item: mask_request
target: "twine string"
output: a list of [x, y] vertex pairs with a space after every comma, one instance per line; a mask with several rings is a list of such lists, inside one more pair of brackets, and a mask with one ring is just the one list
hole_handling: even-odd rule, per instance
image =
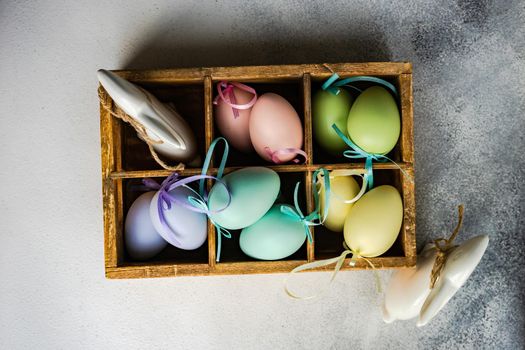
[[436, 239], [433, 241], [435, 248], [437, 251], [437, 255], [432, 269], [430, 281], [430, 288], [433, 289], [443, 269], [449, 254], [456, 247], [453, 243], [458, 234], [460, 229], [462, 225], [464, 209], [464, 205], [458, 205], [458, 222], [456, 227], [448, 239], [442, 238]]
[[169, 165], [160, 158], [152, 145], [156, 145], [164, 143], [161, 139], [155, 140], [148, 135], [145, 127], [138, 121], [125, 113], [125, 112], [116, 105], [115, 111], [113, 110], [111, 100], [108, 100], [105, 91], [102, 86], [99, 86], [98, 93], [99, 98], [102, 108], [111, 115], [129, 124], [134, 128], [138, 135], [148, 146], [150, 152], [155, 161], [164, 169], [172, 171], [179, 171], [184, 170], [185, 166], [182, 162], [174, 166]]

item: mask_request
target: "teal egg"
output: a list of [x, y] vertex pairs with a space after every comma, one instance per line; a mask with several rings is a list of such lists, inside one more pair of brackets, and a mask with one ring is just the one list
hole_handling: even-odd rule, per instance
[[347, 127], [347, 120], [351, 105], [354, 99], [346, 89], [340, 89], [340, 93], [336, 95], [330, 92], [323, 90], [318, 91], [313, 97], [312, 106], [312, 124], [314, 137], [317, 143], [325, 150], [333, 154], [339, 154], [349, 147], [344, 142], [336, 133], [332, 127], [333, 124], [336, 124], [338, 128], [344, 132]]
[[304, 244], [306, 237], [302, 222], [285, 214], [280, 211], [281, 204], [276, 204], [258, 221], [252, 225], [243, 229], [240, 236], [240, 249], [247, 255], [253, 258], [261, 260], [276, 260], [285, 258], [293, 254]]
[[214, 222], [227, 229], [240, 229], [252, 225], [261, 218], [271, 207], [274, 203], [279, 193], [280, 187], [280, 179], [277, 173], [269, 168], [261, 167], [248, 167], [233, 172], [224, 176], [222, 179], [227, 186], [231, 194], [231, 201], [229, 206], [220, 212], [212, 213], [227, 206], [228, 196], [227, 192], [222, 184], [216, 183], [210, 191], [208, 205], [211, 212], [210, 217]]
[[365, 90], [358, 96], [350, 110], [347, 122], [347, 129], [349, 137], [355, 144], [368, 153], [385, 154], [391, 151], [395, 146], [400, 134], [400, 114], [395, 99], [384, 87], [374, 86]]

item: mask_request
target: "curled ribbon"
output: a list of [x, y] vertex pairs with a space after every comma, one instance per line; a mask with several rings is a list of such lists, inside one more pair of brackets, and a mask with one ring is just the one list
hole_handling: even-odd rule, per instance
[[343, 79], [336, 81], [339, 79], [339, 75], [337, 73], [333, 73], [333, 75], [324, 82], [321, 88], [330, 92], [335, 95], [339, 95], [341, 87], [345, 86], [353, 89], [360, 93], [362, 90], [354, 86], [349, 84], [363, 81], [367, 82], [371, 82], [382, 86], [388, 89], [397, 97], [398, 95], [397, 90], [394, 85], [383, 79], [375, 77], [369, 76], [356, 76]]
[[[228, 203], [225, 207], [218, 210], [210, 211], [206, 200], [197, 192], [191, 188], [188, 189], [195, 193], [196, 197], [190, 196], [188, 197], [188, 201], [192, 203], [196, 208], [202, 208], [203, 212], [206, 212], [210, 221], [215, 227], [217, 231], [217, 246], [216, 261], [218, 262], [220, 261], [222, 242], [222, 236], [229, 239], [232, 237], [231, 232], [214, 221], [210, 216], [211, 213], [216, 213], [221, 211], [225, 209], [229, 204], [232, 200], [228, 200]], [[230, 197], [230, 193], [226, 186], [227, 193]], [[220, 179], [219, 182], [223, 183]]]
[[[320, 204], [318, 192], [314, 190], [314, 198], [315, 208], [313, 212], [306, 216], [302, 212], [299, 205], [298, 193], [300, 182], [297, 182], [294, 191], [294, 209], [286, 205], [280, 205], [280, 211], [284, 214], [290, 216], [298, 221], [302, 222], [305, 232], [305, 234], [309, 242], [313, 241], [310, 230], [310, 226], [316, 226], [320, 225], [325, 221], [327, 214], [327, 210], [325, 210], [325, 214], [322, 216], [320, 212]], [[330, 190], [330, 185], [328, 172], [325, 168], [320, 168], [315, 171], [313, 175], [313, 185], [315, 189], [318, 174], [324, 174], [324, 185], [329, 196]]]
[[[234, 82], [221, 81], [217, 84], [217, 88], [218, 94], [212, 104], [217, 105], [221, 100], [232, 108], [233, 113], [235, 118], [239, 118], [239, 110], [245, 110], [251, 108], [255, 103], [257, 99], [257, 95], [256, 90], [246, 85], [240, 83]], [[234, 92], [234, 87], [239, 89], [253, 94], [253, 98], [249, 102], [245, 104], [238, 104]]]
[[[222, 155], [220, 164], [217, 170], [217, 178], [221, 180], [225, 168], [228, 156], [229, 150], [229, 145], [226, 139], [222, 137], [218, 137], [212, 141], [206, 155], [201, 173], [201, 177], [202, 176], [206, 175], [211, 161], [211, 158], [215, 150], [216, 145], [221, 141], [224, 143], [224, 150]], [[231, 233], [226, 229], [214, 221], [208, 215], [208, 217], [217, 230], [217, 246], [216, 261], [219, 262], [221, 253], [222, 241], [222, 235], [226, 238], [231, 238]], [[203, 200], [203, 204], [207, 209], [208, 196], [204, 188], [204, 178], [201, 178], [199, 185], [199, 193]]]
[[300, 149], [296, 148], [285, 148], [273, 151], [270, 147], [265, 147], [265, 150], [268, 156], [271, 160], [272, 162], [276, 164], [280, 164], [284, 163], [279, 157], [279, 155], [294, 154], [296, 157], [291, 161], [296, 164], [297, 164], [301, 162], [297, 157], [297, 156], [301, 156], [304, 158], [303, 161], [304, 164], [307, 160], [307, 153]]
[[[289, 273], [286, 279], [284, 288], [287, 295], [295, 299], [306, 300], [315, 298], [325, 293], [329, 288], [335, 279], [336, 276], [342, 267], [346, 258], [349, 254], [353, 254], [348, 266], [355, 266], [357, 260], [362, 259], [373, 269], [376, 280], [377, 293], [381, 293], [382, 291], [381, 282], [375, 266], [371, 261], [357, 252], [352, 250], [344, 243], [343, 244], [345, 249], [338, 257], [306, 263], [295, 268]], [[329, 281], [322, 287], [318, 293], [307, 296], [301, 296], [291, 291], [288, 286], [288, 282], [291, 276], [295, 273], [311, 269], [313, 269], [330, 265], [335, 263], [336, 264]]]
[[374, 160], [380, 162], [386, 162], [388, 161], [394, 164], [404, 175], [410, 182], [414, 182], [413, 181], [409, 174], [403, 169], [394, 161], [388, 157], [382, 154], [373, 153], [369, 153], [363, 150], [342, 133], [340, 129], [334, 123], [332, 127], [340, 138], [351, 148], [343, 152], [343, 156], [347, 158], [354, 159], [365, 159], [366, 179], [368, 183], [368, 188], [370, 189], [374, 186], [373, 171], [373, 166], [372, 164]]
[[326, 181], [325, 174], [321, 173], [317, 174], [317, 183], [315, 188], [318, 196], [324, 188], [325, 192], [325, 206], [323, 210], [325, 218], [328, 213], [329, 208], [330, 196], [334, 196], [338, 200], [346, 204], [354, 203], [362, 197], [366, 191], [368, 181], [366, 176], [367, 170], [363, 169], [338, 169], [330, 171], [328, 183], [333, 179], [337, 177], [344, 176], [360, 176], [363, 180], [363, 182], [360, 191], [353, 198], [347, 199], [343, 198], [332, 190], [331, 192], [329, 188], [327, 192], [326, 187]]
[[304, 228], [305, 234], [309, 242], [312, 242], [312, 238], [311, 233], [309, 227], [317, 225], [318, 224], [314, 222], [319, 218], [319, 214], [315, 211], [308, 215], [309, 216], [304, 216], [302, 212], [298, 203], [298, 191], [300, 183], [299, 181], [295, 186], [294, 195], [294, 202], [295, 210], [286, 205], [280, 205], [280, 211], [284, 214], [290, 216], [298, 221], [302, 222]]

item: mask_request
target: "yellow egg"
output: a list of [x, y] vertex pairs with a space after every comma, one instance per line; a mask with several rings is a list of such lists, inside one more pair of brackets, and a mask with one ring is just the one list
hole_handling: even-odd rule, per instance
[[396, 188], [388, 185], [383, 185], [375, 188], [368, 192], [359, 200], [355, 203], [346, 219], [344, 226], [344, 239], [349, 248], [356, 253], [364, 257], [376, 257], [386, 252], [394, 243], [400, 231], [403, 219], [403, 206], [401, 196]]
[[[360, 191], [360, 188], [356, 180], [351, 176], [338, 176], [331, 171], [330, 178], [330, 191], [328, 211], [324, 225], [330, 230], [336, 232], [342, 232], [344, 226], [345, 220], [349, 213], [354, 203], [345, 203], [345, 201], [353, 200]], [[320, 202], [321, 215], [325, 216], [326, 200], [326, 193], [324, 185], [322, 185], [322, 181], [318, 181], [318, 187]]]

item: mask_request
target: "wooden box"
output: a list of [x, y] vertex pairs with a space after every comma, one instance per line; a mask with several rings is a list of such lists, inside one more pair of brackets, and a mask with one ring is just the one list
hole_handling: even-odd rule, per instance
[[[329, 157], [312, 141], [311, 108], [311, 96], [331, 74], [330, 69], [338, 73], [342, 78], [359, 75], [378, 76], [396, 85], [400, 96], [399, 103], [401, 114], [401, 136], [396, 147], [389, 154], [407, 174], [414, 178], [412, 70], [411, 63], [367, 63], [319, 64], [181, 69], [134, 71], [115, 71], [119, 75], [147, 89], [163, 101], [175, 103], [178, 110], [194, 130], [203, 157], [211, 142], [218, 134], [214, 121], [212, 100], [216, 94], [216, 83], [222, 80], [237, 81], [250, 84], [260, 93], [274, 92], [283, 96], [295, 107], [304, 124], [304, 150], [310, 155], [306, 164], [292, 165], [270, 165], [256, 155], [244, 156], [231, 149], [227, 172], [246, 166], [263, 165], [274, 169], [281, 176], [283, 201], [292, 204], [293, 187], [297, 181], [302, 181], [301, 204], [311, 212], [314, 207], [311, 182], [312, 173], [321, 166], [329, 169], [364, 168], [364, 161], [355, 162], [342, 157]], [[288, 258], [278, 261], [257, 261], [243, 254], [238, 245], [239, 231], [233, 231], [232, 239], [222, 239], [221, 261], [216, 263], [216, 234], [213, 225], [208, 223], [208, 240], [202, 247], [194, 251], [185, 251], [169, 246], [155, 258], [145, 262], [133, 261], [127, 256], [123, 242], [123, 226], [126, 213], [132, 202], [140, 193], [132, 189], [144, 176], [162, 180], [171, 173], [162, 169], [152, 158], [145, 143], [140, 140], [130, 126], [113, 117], [101, 107], [101, 139], [105, 264], [106, 277], [111, 278], [133, 278], [199, 275], [275, 273], [289, 272], [295, 267], [307, 262], [334, 257], [342, 252], [343, 235], [334, 233], [321, 226], [311, 228], [313, 243], [306, 242], [300, 250]], [[404, 217], [400, 234], [394, 246], [382, 256], [370, 259], [377, 268], [398, 268], [414, 266], [416, 261], [415, 224], [415, 198], [414, 184], [406, 179], [393, 163], [374, 163], [375, 184], [390, 184], [398, 188], [403, 197]], [[343, 270], [370, 268], [366, 262], [360, 261], [352, 268], [346, 261]], [[187, 168], [179, 173], [184, 176], [199, 174], [201, 169]], [[112, 102], [104, 91], [101, 98]], [[217, 173], [212, 164], [211, 174]], [[333, 269], [332, 265], [321, 269]], [[112, 109], [118, 108], [111, 102]]]

